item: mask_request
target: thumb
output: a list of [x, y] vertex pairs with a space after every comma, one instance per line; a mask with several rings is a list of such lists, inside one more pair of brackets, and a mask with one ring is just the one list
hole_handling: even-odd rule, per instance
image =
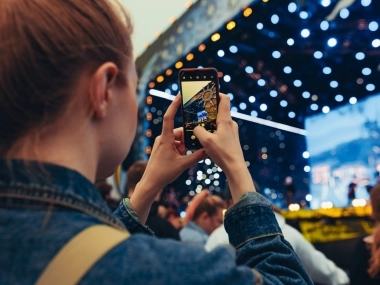
[[199, 149], [193, 153], [182, 157], [183, 161], [183, 165], [184, 164], [186, 168], [188, 168], [193, 165], [204, 159], [208, 156], [205, 150], [203, 149]]
[[193, 130], [194, 134], [201, 143], [204, 147], [205, 146], [204, 143], [208, 137], [212, 135], [212, 134], [207, 131], [204, 127], [198, 126]]

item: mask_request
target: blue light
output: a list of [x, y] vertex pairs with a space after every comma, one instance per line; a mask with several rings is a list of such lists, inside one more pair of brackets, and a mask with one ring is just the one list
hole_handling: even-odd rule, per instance
[[304, 152], [303, 153], [303, 157], [306, 159], [310, 157], [310, 153], [306, 151]]
[[257, 82], [259, 86], [265, 86], [266, 83], [264, 79], [259, 79]]
[[338, 102], [342, 102], [344, 98], [342, 95], [339, 94], [335, 96], [335, 100]]
[[273, 16], [272, 14], [271, 21], [273, 24], [277, 24], [279, 21], [279, 16], [275, 14]]
[[318, 110], [318, 105], [314, 103], [315, 104], [311, 104], [310, 108], [314, 111]]
[[352, 104], [356, 104], [357, 102], [357, 98], [353, 97], [352, 96], [349, 100], [349, 103]]
[[332, 71], [330, 67], [324, 67], [323, 69], [323, 73], [326, 74], [331, 74]]
[[287, 44], [290, 46], [294, 45], [294, 40], [291, 38], [290, 37], [287, 41]]
[[378, 39], [376, 39], [372, 41], [372, 45], [374, 48], [378, 48], [380, 45], [380, 40]]
[[281, 57], [281, 53], [278, 51], [274, 51], [272, 54], [273, 57], [277, 59]]
[[311, 94], [307, 91], [304, 91], [302, 94], [303, 98], [307, 99], [310, 98]]
[[267, 105], [265, 104], [261, 104], [260, 107], [261, 112], [262, 111], [266, 111], [267, 109]]
[[357, 52], [355, 56], [357, 60], [363, 60], [365, 58], [365, 54], [362, 52], [358, 52], [358, 54]]
[[327, 7], [331, 4], [331, 1], [329, 0], [322, 0], [321, 3], [322, 6]]
[[258, 30], [264, 29], [262, 28], [264, 27], [262, 23], [258, 23], [257, 26], [256, 26]]
[[366, 7], [370, 5], [372, 1], [370, 0], [362, 0], [361, 3], [364, 7]]
[[254, 69], [252, 68], [254, 67], [248, 66], [247, 65], [245, 69], [246, 73], [250, 74], [253, 73]]
[[339, 87], [338, 86], [338, 82], [336, 81], [331, 81], [330, 83], [330, 87], [335, 88]]
[[241, 110], [245, 110], [247, 107], [246, 103], [242, 102], [243, 103], [240, 103], [239, 107]]
[[229, 49], [231, 53], [235, 53], [239, 50], [238, 49], [236, 46], [232, 45], [232, 47], [231, 45]]
[[321, 30], [326, 31], [329, 27], [329, 23], [326, 21], [322, 21], [320, 25]]
[[175, 83], [172, 84], [172, 89], [173, 91], [177, 91], [178, 89], [178, 85]]
[[315, 51], [317, 52], [314, 52], [314, 57], [317, 59], [321, 59], [323, 57], [323, 53], [319, 51]]
[[375, 85], [373, 84], [367, 84], [366, 87], [367, 91], [374, 91], [375, 89]]
[[251, 114], [252, 117], [257, 117], [258, 115], [257, 111], [252, 111]]
[[287, 101], [283, 100], [280, 101], [280, 106], [285, 107], [289, 106], [288, 105]]
[[273, 90], [270, 91], [270, 96], [273, 97], [277, 97], [278, 93], [277, 91]]
[[230, 82], [231, 78], [229, 75], [225, 75], [223, 78], [225, 82]]
[[295, 118], [296, 114], [292, 111], [288, 113], [288, 116], [291, 118]]
[[297, 80], [299, 79], [296, 80], [293, 82], [294, 86], [299, 87], [303, 86], [302, 85], [302, 84], [301, 80]]
[[311, 32], [307, 29], [303, 29], [301, 32], [301, 36], [305, 38], [309, 37], [310, 33]]
[[231, 102], [234, 98], [234, 95], [231, 93], [227, 93], [227, 94], [230, 98]]
[[350, 13], [348, 9], [347, 8], [343, 8], [340, 12], [340, 16], [342, 19], [346, 19], [349, 15]]
[[326, 114], [329, 113], [330, 109], [328, 106], [324, 106], [322, 109], [322, 112]]
[[309, 15], [308, 14], [306, 11], [301, 11], [299, 15], [301, 19], [302, 18], [303, 19], [307, 19]]
[[377, 31], [379, 26], [377, 22], [373, 21], [371, 22], [370, 23], [368, 27], [370, 31]]
[[199, 69], [203, 68], [203, 66], [198, 66], [198, 70]]
[[171, 94], [171, 91], [168, 87], [166, 90], [165, 88], [165, 93]]
[[369, 68], [363, 68], [362, 72], [364, 76], [365, 75], [370, 75], [371, 73], [371, 69]]
[[294, 13], [297, 9], [297, 5], [293, 2], [291, 2], [288, 6], [288, 10], [290, 13]]
[[223, 57], [225, 54], [226, 53], [222, 50], [219, 50], [217, 53], [217, 54], [219, 57]]
[[234, 105], [232, 108], [231, 106], [231, 111], [234, 112], [238, 112], [238, 110]]
[[249, 98], [249, 102], [254, 103], [256, 100], [257, 99], [253, 96], [250, 96]]
[[288, 66], [285, 66], [283, 70], [285, 72], [283, 73], [290, 74], [292, 72], [292, 68]]
[[336, 46], [337, 42], [338, 41], [334, 38], [330, 38], [327, 43], [330, 47], [332, 47]]

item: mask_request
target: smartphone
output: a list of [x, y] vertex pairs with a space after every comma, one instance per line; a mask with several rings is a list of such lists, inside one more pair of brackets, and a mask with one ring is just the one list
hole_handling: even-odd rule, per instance
[[195, 68], [193, 69], [181, 69], [179, 72], [179, 80], [182, 99], [182, 117], [184, 132], [184, 144], [190, 150], [203, 148], [200, 142], [194, 135], [193, 131], [196, 126], [202, 126], [208, 131], [212, 133], [216, 131], [216, 122], [219, 100], [219, 90], [218, 71], [214, 68]]

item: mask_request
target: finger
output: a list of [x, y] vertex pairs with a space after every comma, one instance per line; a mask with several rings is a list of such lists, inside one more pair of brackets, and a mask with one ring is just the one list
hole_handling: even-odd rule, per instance
[[184, 165], [186, 169], [204, 159], [207, 158], [207, 154], [205, 150], [203, 149], [199, 149], [193, 153], [182, 157]]
[[173, 130], [173, 135], [174, 133], [175, 140], [183, 142], [183, 140], [184, 132], [183, 127], [179, 127], [181, 128], [177, 128]]
[[205, 129], [204, 127], [198, 126], [194, 129], [194, 134], [199, 141], [200, 141], [203, 146], [207, 146], [207, 141], [211, 139], [211, 135], [212, 136], [214, 135], [212, 134]]
[[220, 101], [218, 107], [217, 123], [218, 122], [224, 121], [228, 121], [232, 120], [231, 116], [230, 107], [230, 97], [224, 94], [220, 94], [219, 97], [220, 97]]
[[162, 135], [165, 136], [170, 136], [173, 134], [174, 122], [174, 118], [178, 108], [181, 102], [181, 96], [179, 95], [178, 94], [168, 108], [164, 116], [163, 125]]
[[184, 154], [185, 153], [187, 149], [185, 145], [179, 141], [175, 141], [175, 145], [177, 150], [180, 154]]

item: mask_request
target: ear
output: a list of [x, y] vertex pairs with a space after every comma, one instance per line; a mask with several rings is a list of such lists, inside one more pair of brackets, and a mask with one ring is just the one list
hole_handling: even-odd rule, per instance
[[200, 214], [199, 219], [202, 221], [206, 221], [209, 217], [208, 213], [206, 212], [204, 212]]
[[95, 72], [92, 76], [90, 83], [90, 90], [91, 106], [94, 113], [94, 117], [97, 119], [103, 119], [107, 114], [108, 107], [112, 94], [112, 90], [115, 85], [116, 79], [119, 71], [117, 66], [113, 62], [108, 62], [101, 65]]

